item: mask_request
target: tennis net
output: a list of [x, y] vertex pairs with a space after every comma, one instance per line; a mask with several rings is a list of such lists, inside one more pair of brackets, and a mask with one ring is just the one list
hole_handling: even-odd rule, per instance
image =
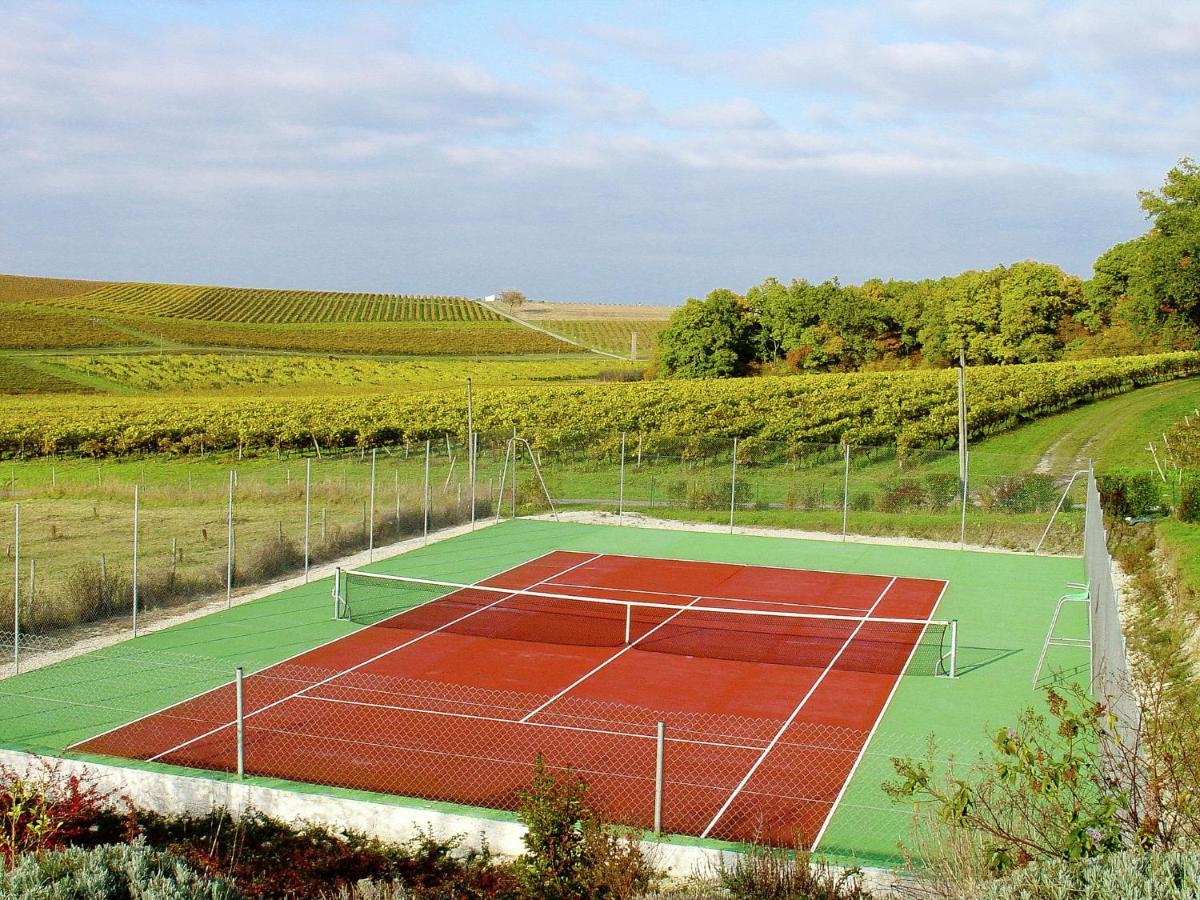
[[415, 635], [433, 631], [494, 639], [594, 647], [632, 647], [640, 651], [750, 662], [890, 674], [956, 676], [957, 622], [953, 621], [855, 616], [744, 607], [755, 602], [701, 597], [688, 604], [621, 599], [613, 596], [590, 596], [426, 579], [339, 569], [334, 584], [335, 616], [365, 625], [378, 625], [405, 630]]

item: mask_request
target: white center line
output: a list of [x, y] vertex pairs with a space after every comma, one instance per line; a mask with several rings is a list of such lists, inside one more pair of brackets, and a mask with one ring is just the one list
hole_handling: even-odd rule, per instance
[[696, 595], [686, 606], [681, 607], [675, 612], [660, 623], [607, 659], [579, 678], [574, 682], [528, 713], [519, 721], [526, 724], [531, 718], [568, 693], [591, 676], [619, 658], [628, 651], [634, 649], [637, 644], [659, 630], [703, 598]]
[[[243, 716], [243, 721], [302, 695], [307, 691], [327, 684], [429, 637], [520, 594], [525, 588], [514, 588], [513, 593], [509, 594], [429, 631], [424, 632], [396, 646], [283, 697]], [[236, 724], [236, 720], [232, 720], [148, 758], [148, 761], [156, 761]], [[534, 583], [531, 587], [536, 587], [549, 581], [554, 577], [584, 566], [600, 558], [601, 554], [596, 554], [560, 572]]]

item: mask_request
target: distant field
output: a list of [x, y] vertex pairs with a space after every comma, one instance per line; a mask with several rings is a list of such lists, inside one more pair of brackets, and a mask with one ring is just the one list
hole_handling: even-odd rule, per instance
[[0, 275], [0, 302], [22, 302], [32, 300], [67, 297], [84, 293], [106, 286], [108, 282], [70, 279], [48, 278], [13, 275]]
[[0, 356], [0, 394], [30, 394], [80, 392], [90, 392], [92, 388], [44, 369], [36, 363], [27, 363], [13, 358]]
[[656, 347], [658, 334], [666, 326], [666, 320], [631, 319], [627, 320], [612, 319], [590, 320], [567, 319], [563, 320], [544, 320], [536, 323], [550, 331], [590, 347], [599, 349], [628, 358], [633, 351], [632, 334], [637, 334], [637, 358], [642, 359], [648, 358]]
[[384, 294], [275, 290], [180, 285], [119, 283], [106, 285], [89, 292], [59, 299], [57, 304], [112, 314], [239, 323], [461, 322], [500, 321], [499, 317], [480, 304], [461, 297], [439, 297]]
[[163, 354], [120, 354], [55, 356], [54, 365], [76, 374], [147, 392], [214, 390], [243, 386], [315, 388], [345, 387], [384, 388], [419, 391], [463, 388], [467, 376], [479, 387], [590, 381], [613, 363], [591, 355], [554, 358], [483, 359], [426, 359], [394, 360], [313, 356], [169, 353]]
[[0, 303], [0, 319], [5, 325], [0, 331], [0, 350], [80, 348], [130, 346], [147, 343], [145, 338], [123, 330], [84, 312], [31, 302], [27, 303]]

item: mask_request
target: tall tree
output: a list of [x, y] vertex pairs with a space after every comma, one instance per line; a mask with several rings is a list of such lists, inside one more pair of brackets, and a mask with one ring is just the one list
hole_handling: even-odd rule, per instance
[[717, 289], [708, 294], [703, 302], [693, 298], [674, 313], [658, 340], [657, 362], [660, 372], [668, 377], [688, 378], [730, 377], [744, 374], [754, 358], [755, 344], [755, 327], [743, 298], [729, 290]]

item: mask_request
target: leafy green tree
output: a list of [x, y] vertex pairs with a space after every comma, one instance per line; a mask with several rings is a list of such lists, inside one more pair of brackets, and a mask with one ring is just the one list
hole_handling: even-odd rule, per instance
[[659, 336], [657, 362], [661, 373], [670, 377], [691, 378], [730, 377], [744, 374], [755, 357], [755, 325], [742, 298], [729, 290], [720, 289], [712, 292], [702, 301], [691, 299], [673, 314], [667, 327]]
[[1084, 305], [1082, 282], [1074, 276], [1068, 276], [1055, 266], [1029, 261], [1011, 265], [1002, 277], [1000, 284], [1000, 331], [995, 354], [1004, 362], [1037, 362], [1054, 360], [1061, 345], [1058, 336], [1058, 326], [1063, 317], [1072, 314]]

